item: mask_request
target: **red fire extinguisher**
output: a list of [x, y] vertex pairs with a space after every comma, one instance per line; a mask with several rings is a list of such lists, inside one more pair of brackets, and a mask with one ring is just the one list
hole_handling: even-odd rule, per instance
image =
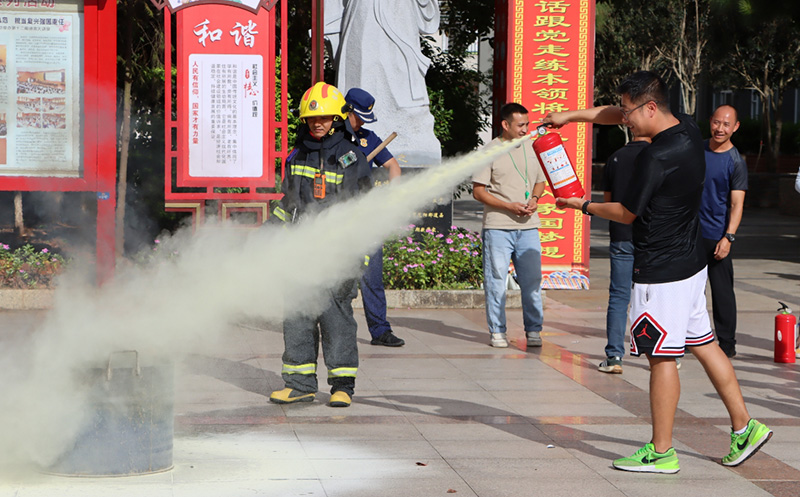
[[784, 302], [778, 302], [782, 307], [778, 309], [779, 314], [775, 315], [775, 333], [774, 362], [779, 363], [796, 363], [795, 352], [795, 331], [796, 319], [792, 312]]
[[533, 149], [541, 165], [554, 196], [558, 198], [584, 197], [585, 192], [576, 173], [575, 169], [566, 152], [559, 134], [555, 133], [546, 133], [545, 124], [536, 128], [540, 136], [533, 142]]

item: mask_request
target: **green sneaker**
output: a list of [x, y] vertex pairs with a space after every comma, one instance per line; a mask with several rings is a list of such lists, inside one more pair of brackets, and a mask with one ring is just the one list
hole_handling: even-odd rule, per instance
[[653, 443], [647, 443], [643, 448], [639, 450], [630, 457], [617, 459], [613, 463], [613, 467], [620, 470], [628, 471], [672, 474], [676, 473], [680, 470], [678, 458], [674, 448], [670, 448], [664, 454], [656, 452]]
[[767, 426], [754, 419], [750, 419], [747, 425], [746, 431], [740, 435], [731, 432], [731, 446], [730, 453], [722, 459], [722, 464], [726, 466], [737, 466], [746, 460], [759, 450], [771, 437], [773, 433]]

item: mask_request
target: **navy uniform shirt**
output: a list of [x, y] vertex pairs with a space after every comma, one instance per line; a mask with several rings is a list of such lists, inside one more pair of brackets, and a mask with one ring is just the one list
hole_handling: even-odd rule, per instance
[[[377, 146], [381, 144], [383, 140], [373, 132], [363, 127], [361, 127], [356, 133], [356, 142], [364, 156], [368, 156]], [[388, 148], [383, 148], [369, 164], [371, 168], [378, 166], [382, 166], [394, 156], [389, 152]]]

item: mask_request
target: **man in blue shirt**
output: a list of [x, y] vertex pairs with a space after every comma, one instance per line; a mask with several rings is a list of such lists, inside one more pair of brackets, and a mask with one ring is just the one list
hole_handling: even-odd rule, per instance
[[739, 128], [736, 109], [729, 105], [722, 105], [712, 114], [710, 124], [711, 138], [705, 142], [706, 176], [699, 214], [703, 240], [708, 259], [708, 278], [711, 290], [714, 326], [719, 345], [729, 358], [735, 356], [737, 312], [733, 283], [734, 275], [730, 252], [742, 215], [745, 195], [748, 185], [747, 165], [731, 141], [732, 134]]
[[[369, 330], [372, 337], [371, 344], [392, 347], [398, 347], [403, 346], [405, 342], [394, 334], [386, 318], [386, 310], [387, 306], [383, 281], [383, 246], [370, 256], [367, 268], [361, 279], [361, 291], [365, 314]], [[357, 144], [366, 157], [371, 153], [382, 143], [382, 139], [371, 131], [362, 126], [366, 123], [371, 123], [377, 121], [372, 110], [375, 102], [374, 97], [364, 90], [359, 88], [352, 88], [347, 92], [345, 99], [349, 108], [349, 120], [355, 134]], [[402, 173], [399, 164], [386, 147], [382, 149], [369, 163], [371, 169], [376, 165], [388, 168], [390, 181]]]

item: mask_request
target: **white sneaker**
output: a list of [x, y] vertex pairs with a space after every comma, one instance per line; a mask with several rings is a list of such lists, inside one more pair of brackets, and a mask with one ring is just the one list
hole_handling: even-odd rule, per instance
[[505, 333], [491, 333], [491, 346], [498, 348], [508, 348], [509, 344]]
[[527, 347], [542, 347], [542, 340], [539, 331], [534, 331], [532, 332], [526, 332], [527, 343]]

